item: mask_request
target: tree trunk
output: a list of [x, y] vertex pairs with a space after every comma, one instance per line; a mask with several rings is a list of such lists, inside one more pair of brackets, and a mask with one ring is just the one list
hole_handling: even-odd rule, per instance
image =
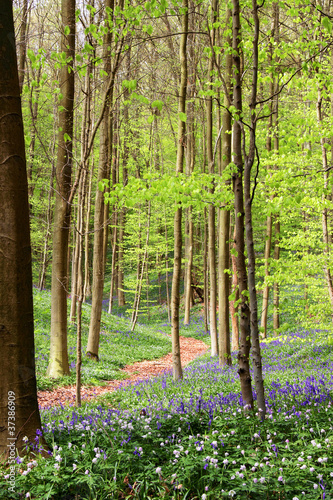
[[[0, 330], [1, 356], [0, 413], [0, 461], [5, 460], [14, 466], [17, 453], [25, 453], [25, 442], [21, 439], [27, 435], [30, 442], [35, 443], [37, 429], [42, 429], [38, 406], [35, 367], [32, 284], [31, 249], [30, 241], [28, 191], [23, 125], [15, 45], [12, 0], [3, 0], [1, 4], [0, 17], [0, 47], [0, 134], [1, 139], [0, 158], [0, 249], [0, 315], [1, 321]], [[9, 491], [15, 493], [15, 484], [9, 483]]]
[[[72, 67], [75, 56], [75, 0], [62, 0], [61, 9], [62, 25], [61, 49], [66, 55], [66, 59], [69, 63], [62, 66], [60, 73], [60, 89], [62, 96], [60, 104], [58, 149], [56, 169], [56, 191], [54, 215], [52, 271], [51, 300], [51, 332], [50, 336], [51, 344], [49, 362], [47, 372], [48, 376], [55, 378], [69, 373], [67, 345], [67, 308], [68, 282], [68, 252], [71, 206], [69, 199], [71, 192], [72, 160], [73, 115], [74, 93], [74, 71]], [[70, 31], [68, 35], [65, 34], [65, 27], [69, 27]]]
[[266, 413], [264, 386], [262, 372], [262, 361], [260, 349], [257, 296], [255, 278], [255, 258], [252, 217], [252, 203], [255, 185], [251, 191], [251, 172], [256, 154], [256, 122], [257, 124], [256, 112], [258, 69], [259, 20], [257, 0], [252, 0], [252, 11], [254, 22], [253, 55], [252, 86], [250, 105], [251, 115], [250, 137], [249, 152], [245, 160], [244, 179], [245, 212], [246, 234], [246, 242], [248, 261], [248, 282], [250, 305], [250, 318], [252, 353], [252, 364], [256, 390], [259, 416], [260, 420], [264, 420]]
[[[230, 259], [229, 244], [230, 222], [230, 211], [220, 207], [219, 212], [219, 252], [218, 256], [219, 288], [218, 294], [219, 298], [219, 321], [218, 325], [219, 337], [219, 365], [231, 364], [229, 313], [229, 279]], [[231, 95], [232, 57], [229, 52], [226, 56], [226, 62], [225, 79], [227, 95], [224, 96], [224, 106], [222, 118], [222, 134], [221, 138], [222, 144], [222, 152], [221, 170], [225, 170], [232, 161], [231, 154], [231, 115], [228, 109], [230, 105]], [[231, 11], [227, 7], [226, 18], [226, 25], [229, 25], [231, 18]], [[229, 35], [226, 42], [230, 46], [232, 42]]]
[[[178, 207], [175, 214], [174, 221], [174, 264], [172, 285], [171, 304], [172, 311], [171, 315], [172, 325], [172, 347], [173, 369], [173, 376], [174, 380], [178, 380], [182, 378], [182, 373], [180, 349], [179, 334], [179, 314], [180, 292], [179, 293], [181, 270], [182, 242], [182, 208]], [[177, 150], [176, 173], [183, 173], [183, 166], [185, 139], [185, 135], [186, 131], [185, 122], [180, 119], [180, 113], [185, 114], [186, 108], [187, 63], [187, 56], [186, 51], [188, 27], [188, 0], [182, 0], [182, 6], [184, 10], [182, 17], [182, 24], [179, 56], [180, 54], [181, 77], [179, 90], [178, 111], [179, 116], [178, 121], [178, 137]]]
[[[92, 304], [88, 340], [86, 352], [93, 360], [98, 361], [98, 356], [103, 295], [105, 266], [105, 251], [104, 247], [105, 241], [105, 231], [107, 231], [104, 208], [104, 192], [100, 191], [99, 184], [102, 180], [106, 178], [110, 169], [110, 150], [109, 146], [112, 141], [110, 141], [109, 115], [113, 99], [113, 88], [115, 72], [115, 67], [111, 73], [111, 63], [109, 55], [109, 49], [112, 39], [111, 30], [107, 29], [103, 43], [103, 50], [104, 70], [107, 75], [104, 83], [106, 94], [106, 102], [101, 124], [100, 139], [100, 148], [99, 165], [97, 177], [97, 185], [95, 203], [94, 228], [93, 265], [92, 292]], [[104, 8], [113, 10], [114, 4], [114, 0], [107, 0]], [[108, 12], [106, 16], [105, 24], [109, 29]]]
[[26, 54], [27, 48], [27, 40], [28, 22], [27, 24], [28, 16], [28, 0], [23, 0], [22, 19], [20, 29], [19, 52], [18, 68], [19, 80], [20, 93], [22, 93], [23, 86], [25, 73]]
[[241, 75], [239, 45], [241, 42], [240, 27], [240, 11], [239, 0], [233, 0], [233, 51], [234, 85], [233, 102], [237, 115], [234, 120], [233, 129], [233, 159], [238, 172], [234, 174], [233, 179], [234, 194], [235, 200], [235, 231], [236, 235], [235, 242], [237, 254], [236, 261], [239, 287], [240, 301], [239, 307], [240, 311], [240, 333], [238, 359], [240, 380], [242, 397], [244, 405], [249, 408], [253, 408], [253, 400], [251, 379], [249, 362], [250, 344], [250, 314], [248, 298], [247, 277], [245, 258], [244, 217], [243, 186], [243, 170], [241, 126], [239, 121], [242, 111], [242, 100]]
[[[322, 155], [322, 161], [324, 176], [324, 194], [322, 196], [323, 207], [322, 212], [322, 226], [324, 250], [323, 249], [324, 259], [324, 272], [328, 289], [331, 307], [331, 318], [333, 323], [333, 279], [330, 267], [330, 244], [329, 239], [328, 216], [328, 210], [326, 206], [328, 197], [326, 193], [328, 191], [329, 171], [327, 157], [326, 143], [328, 145], [328, 140], [321, 133], [320, 140]], [[327, 91], [325, 87], [322, 89], [318, 89], [317, 112], [317, 119], [321, 130], [324, 130], [322, 103], [322, 90], [326, 93]]]
[[232, 276], [232, 294], [235, 296], [229, 302], [230, 313], [232, 324], [232, 351], [237, 351], [239, 348], [239, 329], [238, 308], [239, 292], [237, 272], [236, 257], [235, 253], [236, 251], [236, 247], [235, 243], [236, 239], [236, 228], [234, 228], [232, 248], [231, 258]]
[[[216, 238], [215, 223], [215, 206], [210, 203], [208, 210], [208, 257], [210, 281], [210, 298], [209, 302], [210, 320], [211, 354], [211, 356], [218, 356], [217, 317], [216, 313], [217, 305], [217, 295], [216, 264], [216, 247], [215, 242]], [[214, 174], [213, 139], [213, 101], [212, 97], [207, 97], [207, 150], [208, 170], [210, 174]], [[213, 26], [215, 24], [217, 11], [217, 0], [212, 0], [212, 11], [211, 20]], [[208, 76], [209, 82], [212, 82], [212, 74], [214, 66], [214, 56], [212, 53], [209, 62]], [[211, 38], [211, 47], [215, 46], [215, 28], [213, 28], [210, 34]], [[208, 190], [212, 193], [215, 191], [213, 187]]]

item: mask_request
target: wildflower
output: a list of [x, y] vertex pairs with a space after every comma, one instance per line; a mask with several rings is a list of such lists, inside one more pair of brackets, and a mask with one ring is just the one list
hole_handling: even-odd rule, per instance
[[278, 477], [278, 481], [283, 482], [283, 478], [284, 477], [280, 476]]
[[26, 498], [30, 498], [31, 497], [30, 492], [27, 492], [26, 494]]
[[202, 500], [206, 500], [207, 496], [206, 494], [202, 494], [201, 498]]
[[258, 481], [257, 477], [256, 479], [255, 477], [253, 480], [254, 483], [257, 483]]
[[57, 470], [61, 469], [60, 468], [60, 467], [59, 463], [55, 463], [57, 464], [54, 464], [54, 468]]
[[264, 483], [265, 481], [265, 477], [261, 477], [260, 480], [261, 483]]
[[21, 439], [26, 443], [28, 442], [28, 438], [29, 437], [25, 436]]
[[156, 469], [156, 473], [159, 474], [161, 474], [162, 470], [161, 467], [157, 467]]
[[314, 482], [313, 487], [315, 490], [318, 488], [318, 485], [315, 483]]
[[85, 475], [88, 475], [89, 474], [89, 470], [86, 470], [85, 473]]
[[77, 466], [74, 462], [73, 467], [73, 471], [75, 471], [77, 467]]

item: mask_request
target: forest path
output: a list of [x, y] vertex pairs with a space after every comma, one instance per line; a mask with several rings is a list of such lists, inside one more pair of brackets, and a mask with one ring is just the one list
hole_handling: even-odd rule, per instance
[[[96, 397], [107, 392], [112, 392], [122, 386], [130, 384], [140, 380], [152, 378], [172, 369], [172, 352], [160, 358], [149, 361], [145, 360], [126, 366], [122, 371], [130, 377], [123, 380], [110, 380], [105, 386], [82, 387], [81, 392], [82, 402], [90, 401]], [[68, 386], [54, 389], [50, 391], [38, 391], [38, 400], [40, 408], [44, 408], [63, 405], [75, 406], [75, 386]], [[184, 337], [180, 336], [181, 359], [183, 367], [200, 355], [205, 353], [208, 349], [207, 344], [200, 340], [189, 337]]]

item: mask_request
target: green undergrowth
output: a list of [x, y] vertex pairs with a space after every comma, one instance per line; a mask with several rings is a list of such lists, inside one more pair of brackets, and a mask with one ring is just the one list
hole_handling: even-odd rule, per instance
[[[137, 324], [134, 332], [130, 333], [130, 323], [127, 318], [116, 316], [103, 311], [102, 315], [99, 354], [99, 362], [94, 361], [85, 356], [88, 335], [91, 306], [83, 303], [82, 316], [82, 357], [83, 361], [82, 370], [82, 384], [87, 385], [103, 385], [107, 380], [122, 379], [126, 376], [121, 372], [121, 368], [139, 361], [160, 358], [171, 351], [170, 329], [169, 325], [158, 328], [154, 325], [145, 325]], [[54, 380], [50, 379], [45, 375], [48, 364], [50, 344], [51, 312], [51, 294], [47, 291], [41, 291], [34, 290], [34, 312], [36, 359], [37, 385], [39, 390], [45, 390], [75, 383], [76, 343], [76, 324], [69, 324], [68, 331], [68, 350], [71, 375]]]

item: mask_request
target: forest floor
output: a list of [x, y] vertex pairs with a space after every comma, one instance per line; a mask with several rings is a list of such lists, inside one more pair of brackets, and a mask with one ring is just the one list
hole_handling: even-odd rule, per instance
[[[107, 381], [105, 385], [88, 387], [83, 386], [81, 392], [82, 401], [86, 402], [90, 401], [103, 394], [112, 392], [122, 387], [145, 379], [152, 378], [172, 370], [172, 352], [162, 357], [151, 361], [144, 360], [127, 366], [122, 370], [127, 377], [125, 380], [113, 380]], [[75, 385], [64, 387], [60, 387], [50, 390], [38, 391], [38, 400], [40, 408], [45, 408], [63, 405], [75, 405], [76, 395], [76, 389]], [[185, 366], [199, 356], [205, 353], [208, 348], [206, 343], [200, 340], [188, 337], [181, 337], [180, 340], [182, 366]]]

